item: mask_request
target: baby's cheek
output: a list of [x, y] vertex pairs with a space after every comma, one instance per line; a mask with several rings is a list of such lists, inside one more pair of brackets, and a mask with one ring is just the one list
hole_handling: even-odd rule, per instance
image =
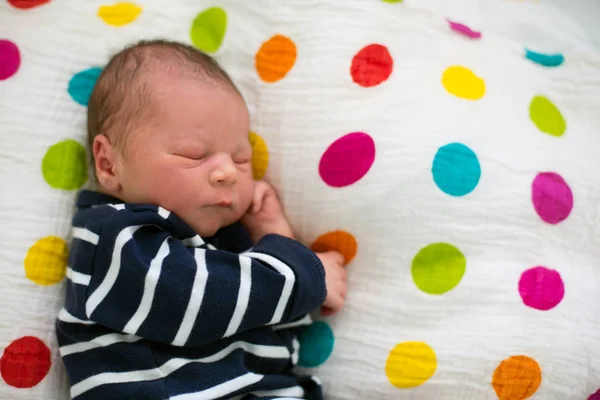
[[250, 177], [243, 180], [242, 183], [240, 193], [240, 204], [244, 209], [244, 213], [250, 205], [252, 201], [254, 194], [254, 180]]
[[180, 213], [187, 208], [193, 207], [197, 200], [195, 198], [194, 182], [193, 177], [189, 177], [181, 171], [162, 168], [153, 171], [151, 185], [157, 199], [159, 199], [159, 204], [173, 212]]

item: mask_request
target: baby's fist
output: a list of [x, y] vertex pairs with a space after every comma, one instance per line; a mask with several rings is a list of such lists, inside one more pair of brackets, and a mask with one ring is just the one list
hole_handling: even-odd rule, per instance
[[285, 216], [279, 199], [274, 189], [268, 183], [261, 181], [255, 182], [253, 198], [249, 209], [242, 218], [242, 222], [250, 233], [252, 240], [256, 242], [266, 235], [272, 233], [293, 238], [293, 234], [290, 225]]
[[330, 251], [326, 252], [316, 253], [317, 257], [321, 260], [325, 270], [325, 275], [327, 292], [327, 296], [322, 308], [321, 311], [323, 315], [328, 316], [332, 315], [341, 310], [344, 304], [347, 288], [347, 273], [343, 263], [344, 263], [344, 259], [343, 255], [336, 251]]

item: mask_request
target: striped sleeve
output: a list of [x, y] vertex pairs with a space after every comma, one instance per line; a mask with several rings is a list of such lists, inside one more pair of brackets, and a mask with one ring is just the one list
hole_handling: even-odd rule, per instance
[[187, 247], [164, 230], [154, 224], [125, 225], [122, 218], [104, 225], [98, 239], [97, 250], [85, 305], [86, 314], [90, 320], [128, 334], [178, 346], [196, 346], [258, 327], [291, 322], [323, 303], [326, 293], [323, 267], [314, 253], [296, 241], [277, 235], [267, 235], [249, 252], [240, 254], [219, 250]]

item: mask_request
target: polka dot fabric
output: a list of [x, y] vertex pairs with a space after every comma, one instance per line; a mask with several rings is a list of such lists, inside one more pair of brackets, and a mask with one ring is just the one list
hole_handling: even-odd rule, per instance
[[67, 400], [68, 393], [53, 331], [67, 275], [71, 212], [76, 191], [90, 185], [89, 157], [85, 147], [85, 112], [91, 91], [110, 54], [133, 41], [160, 35], [190, 43], [220, 60], [238, 84], [250, 107], [253, 178], [270, 180], [280, 189], [282, 199], [300, 239], [316, 251], [338, 250], [343, 254], [350, 278], [346, 310], [332, 318], [321, 317], [298, 338], [298, 365], [320, 376], [330, 399], [420, 398], [448, 400], [478, 398], [507, 400], [538, 399], [600, 399], [600, 340], [600, 230], [598, 226], [600, 151], [600, 57], [586, 53], [543, 53], [525, 43], [506, 42], [455, 17], [443, 19], [417, 11], [401, 0], [374, 0], [368, 4], [330, 1], [313, 8], [291, 1], [265, 8], [257, 2], [179, 2], [168, 7], [156, 0], [80, 2], [9, 0], [0, 2], [0, 121], [2, 125], [0, 160], [4, 215], [0, 239], [0, 294], [0, 398]]

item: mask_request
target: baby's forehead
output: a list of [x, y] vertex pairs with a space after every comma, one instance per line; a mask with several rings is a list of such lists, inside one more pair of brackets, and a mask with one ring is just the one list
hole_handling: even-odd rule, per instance
[[98, 134], [108, 135], [121, 149], [124, 141], [130, 142], [129, 132], [149, 122], [157, 113], [156, 109], [157, 102], [172, 99], [165, 91], [187, 79], [197, 82], [208, 83], [213, 87], [217, 86], [242, 96], [228, 75], [213, 58], [186, 44], [162, 40], [142, 41], [117, 53], [110, 61], [97, 81], [88, 106], [88, 135], [90, 144]]

